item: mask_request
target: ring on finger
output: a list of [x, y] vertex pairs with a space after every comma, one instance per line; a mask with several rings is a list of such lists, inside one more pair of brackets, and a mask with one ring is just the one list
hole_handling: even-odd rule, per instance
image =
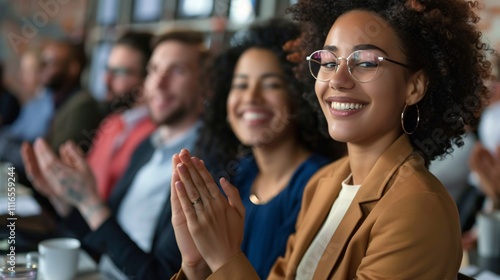
[[192, 205], [194, 205], [202, 201], [201, 197], [198, 198], [190, 203], [192, 203]]

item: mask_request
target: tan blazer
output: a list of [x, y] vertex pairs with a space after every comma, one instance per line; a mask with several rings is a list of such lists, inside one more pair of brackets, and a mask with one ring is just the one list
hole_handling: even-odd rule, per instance
[[[454, 202], [440, 182], [427, 170], [421, 157], [414, 153], [407, 136], [403, 135], [385, 151], [363, 183], [328, 245], [314, 273], [313, 279], [417, 279], [430, 280], [455, 279], [462, 259], [461, 236], [458, 213]], [[302, 208], [297, 221], [296, 233], [289, 238], [285, 256], [277, 260], [268, 279], [295, 279], [296, 270], [307, 249], [320, 229], [341, 189], [341, 183], [350, 173], [348, 158], [344, 158], [320, 170], [309, 182], [304, 194]], [[258, 279], [250, 264], [243, 254], [236, 256], [209, 277], [209, 279]]]

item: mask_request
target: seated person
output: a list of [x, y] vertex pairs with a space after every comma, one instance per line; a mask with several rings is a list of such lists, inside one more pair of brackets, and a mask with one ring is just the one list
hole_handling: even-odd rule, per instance
[[46, 142], [40, 139], [36, 141], [33, 147], [27, 144], [23, 145], [23, 155], [27, 170], [33, 179], [33, 184], [39, 192], [48, 196], [60, 215], [65, 217], [65, 224], [82, 242], [83, 246], [92, 252], [102, 254], [99, 264], [100, 271], [113, 279], [167, 279], [179, 269], [181, 260], [172, 229], [169, 185], [171, 177], [169, 172], [164, 171], [171, 169], [172, 155], [181, 148], [194, 148], [197, 137], [204, 100], [201, 71], [208, 55], [204, 42], [204, 34], [194, 31], [172, 31], [157, 38], [153, 53], [148, 64], [148, 73], [145, 83], [145, 98], [151, 118], [159, 127], [137, 147], [124, 174], [112, 191], [110, 198], [106, 201], [99, 195], [94, 177], [87, 163], [73, 143], [64, 144], [60, 151], [61, 159], [57, 158]]
[[248, 34], [234, 46], [218, 57], [215, 64], [210, 68], [209, 89], [212, 95], [206, 110], [204, 122], [199, 141], [198, 154], [203, 158], [216, 176], [230, 177], [233, 184], [237, 187], [246, 210], [242, 250], [248, 257], [262, 279], [266, 278], [275, 260], [284, 254], [288, 236], [294, 232], [294, 227], [301, 202], [303, 190], [310, 177], [318, 170], [333, 159], [340, 158], [336, 144], [318, 129], [319, 123], [318, 114], [312, 108], [312, 103], [304, 97], [302, 84], [294, 77], [293, 68], [295, 64], [286, 60], [287, 53], [280, 48], [288, 41], [296, 38], [300, 32], [296, 25], [285, 20], [276, 19], [254, 25], [244, 32]]
[[[485, 84], [491, 72], [490, 64], [485, 62], [488, 46], [482, 43], [474, 7], [468, 2], [457, 0], [444, 1], [326, 0], [300, 0], [291, 9], [293, 16], [304, 24], [305, 34], [302, 45], [310, 54], [298, 70], [307, 70], [315, 80], [315, 93], [328, 124], [328, 130], [332, 139], [347, 143], [348, 156], [324, 167], [312, 177], [305, 189], [295, 231], [288, 239], [286, 253], [275, 262], [267, 279], [456, 279], [462, 259], [461, 232], [456, 205], [442, 184], [428, 170], [429, 162], [447, 153], [452, 142], [459, 142], [465, 133], [464, 125], [475, 129], [478, 115], [486, 101], [489, 91]], [[259, 279], [259, 275], [241, 249], [244, 230], [245, 208], [237, 189], [224, 179], [219, 180], [223, 194], [201, 160], [182, 150], [172, 176], [172, 219], [178, 245], [182, 255], [182, 271], [173, 279]], [[467, 105], [467, 110], [452, 111], [457, 105], [471, 99], [478, 101]], [[451, 118], [443, 118], [443, 112], [452, 112]]]
[[58, 151], [61, 145], [70, 140], [76, 143], [85, 153], [90, 149], [93, 133], [97, 128], [104, 117], [109, 113], [103, 104], [99, 103], [90, 92], [80, 86], [80, 82], [81, 76], [86, 65], [86, 57], [83, 49], [83, 45], [75, 44], [65, 41], [55, 41], [48, 44], [42, 52], [42, 66], [43, 64], [42, 78], [44, 85], [51, 90], [54, 104], [56, 111], [47, 134], [44, 137], [54, 151]]
[[104, 78], [107, 90], [107, 100], [111, 105], [112, 113], [102, 121], [93, 139], [92, 147], [88, 155], [87, 160], [96, 179], [97, 189], [104, 200], [108, 199], [112, 189], [125, 170], [128, 165], [131, 155], [139, 143], [143, 141], [156, 127], [149, 116], [147, 107], [145, 103], [143, 93], [144, 81], [147, 73], [146, 66], [151, 55], [151, 43], [152, 35], [147, 33], [127, 32], [119, 38], [111, 50]]
[[[470, 215], [476, 217], [476, 211], [484, 211], [489, 212], [495, 210], [500, 210], [500, 180], [499, 166], [500, 128], [498, 124], [500, 117], [500, 58], [497, 58], [496, 65], [497, 78], [494, 82], [492, 88], [492, 93], [489, 100], [490, 103], [481, 114], [481, 120], [478, 128], [479, 142], [474, 146], [469, 159], [469, 165], [471, 169], [470, 180], [473, 186], [477, 187], [479, 193], [485, 197], [485, 202], [478, 205]], [[472, 249], [476, 246], [477, 238], [477, 233], [475, 227], [464, 233], [463, 243], [466, 250]], [[483, 202], [483, 200], [478, 201]]]
[[70, 139], [78, 144], [85, 150], [90, 147], [90, 140], [88, 135], [97, 128], [105, 113], [94, 98], [86, 91], [81, 89], [80, 82], [81, 74], [85, 66], [85, 56], [81, 47], [67, 41], [59, 40], [49, 41], [41, 50], [41, 61], [42, 69], [40, 73], [40, 77], [43, 87], [42, 92], [23, 106], [20, 118], [8, 128], [0, 132], [0, 161], [6, 161], [11, 162], [22, 176], [25, 171], [20, 152], [23, 141], [32, 142], [38, 137], [45, 137], [54, 150], [58, 151], [59, 146]]
[[[18, 146], [20, 142], [24, 141], [33, 142], [36, 138], [45, 136], [50, 126], [55, 111], [51, 91], [47, 88], [43, 86], [40, 73], [43, 70], [40, 55], [34, 50], [30, 50], [22, 54], [19, 67], [19, 81], [21, 88], [21, 94], [23, 102], [19, 116], [14, 123], [2, 130], [0, 133], [4, 139], [1, 143], [5, 143], [12, 142], [11, 145]], [[0, 147], [0, 151], [8, 148], [1, 149]]]

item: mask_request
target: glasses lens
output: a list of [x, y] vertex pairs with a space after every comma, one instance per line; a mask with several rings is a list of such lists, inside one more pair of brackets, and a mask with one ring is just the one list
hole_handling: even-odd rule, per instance
[[349, 57], [348, 62], [349, 72], [351, 73], [352, 77], [360, 82], [367, 82], [373, 79], [378, 69], [379, 62], [378, 55], [374, 52], [366, 50], [361, 50], [353, 52]]
[[106, 71], [110, 74], [114, 76], [120, 76], [118, 77], [126, 76], [130, 75], [132, 72], [132, 70], [122, 67], [113, 67], [107, 66], [106, 69]]
[[335, 72], [337, 67], [337, 58], [332, 52], [324, 50], [318, 50], [311, 54], [309, 61], [309, 65], [310, 71], [314, 78], [320, 81], [328, 81], [332, 76]]

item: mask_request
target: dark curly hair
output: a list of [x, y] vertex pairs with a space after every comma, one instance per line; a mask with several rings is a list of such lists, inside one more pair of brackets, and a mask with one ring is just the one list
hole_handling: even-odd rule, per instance
[[[303, 84], [295, 78], [293, 69], [296, 65], [286, 59], [287, 53], [281, 48], [285, 43], [296, 38], [300, 35], [300, 28], [291, 21], [283, 19], [272, 19], [267, 21], [255, 24], [232, 41], [232, 46], [214, 59], [213, 63], [205, 77], [208, 84], [209, 95], [204, 116], [204, 124], [201, 130], [195, 153], [204, 160], [216, 177], [232, 177], [231, 166], [233, 161], [250, 151], [249, 147], [244, 147], [234, 134], [227, 120], [227, 100], [231, 87], [234, 69], [240, 56], [247, 50], [251, 48], [261, 48], [272, 51], [278, 59], [283, 70], [293, 109], [293, 120], [297, 128], [297, 137], [302, 145], [311, 151], [320, 153], [333, 159], [339, 158], [345, 151], [344, 144], [333, 141], [328, 135], [326, 131], [327, 126], [316, 99], [314, 104], [307, 103], [303, 96]], [[320, 131], [319, 127], [323, 128], [324, 134]], [[319, 108], [313, 110], [313, 105]]]
[[[484, 80], [491, 79], [491, 63], [485, 58], [488, 53], [494, 51], [480, 41], [481, 34], [475, 25], [480, 19], [472, 10], [478, 6], [477, 2], [459, 0], [301, 0], [287, 10], [295, 19], [304, 25], [304, 39], [302, 43], [306, 53], [322, 48], [330, 28], [339, 16], [351, 10], [365, 10], [375, 13], [387, 21], [399, 37], [403, 45], [403, 50], [414, 71], [422, 69], [426, 74], [429, 80], [427, 91], [424, 97], [418, 104], [420, 115], [420, 122], [416, 132], [409, 135], [412, 145], [424, 158], [427, 165], [435, 158], [452, 152], [452, 143], [463, 146], [462, 136], [465, 132], [464, 126], [477, 127], [478, 117], [489, 96], [489, 92]], [[301, 77], [310, 84], [311, 79], [304, 62], [299, 69]]]

